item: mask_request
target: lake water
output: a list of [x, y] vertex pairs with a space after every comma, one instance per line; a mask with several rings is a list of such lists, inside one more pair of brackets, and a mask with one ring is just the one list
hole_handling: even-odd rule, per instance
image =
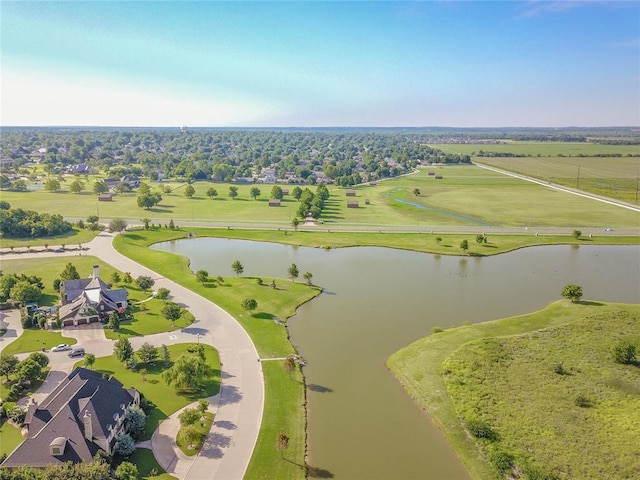
[[400, 348], [430, 333], [432, 328], [479, 322], [534, 311], [559, 298], [562, 287], [569, 282], [582, 285], [585, 299], [635, 303], [640, 301], [640, 247], [590, 246], [552, 246], [528, 248], [492, 257], [465, 257], [443, 256], [372, 247], [325, 250], [237, 240], [197, 238], [157, 244], [154, 248], [190, 257], [192, 270], [205, 269], [212, 275], [232, 276], [231, 263], [238, 258], [245, 266], [244, 275], [286, 277], [289, 264], [296, 263], [301, 273], [312, 272], [314, 283], [325, 288], [325, 293], [300, 308], [296, 316], [289, 320], [292, 341], [308, 363], [305, 373], [309, 388], [309, 464], [327, 478], [346, 479], [398, 479], [467, 480], [469, 476], [440, 432], [408, 396], [385, 366], [386, 357]]

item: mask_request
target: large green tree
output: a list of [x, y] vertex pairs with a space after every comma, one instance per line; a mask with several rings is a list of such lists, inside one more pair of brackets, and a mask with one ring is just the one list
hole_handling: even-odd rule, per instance
[[177, 359], [172, 367], [162, 373], [162, 377], [168, 385], [172, 386], [178, 390], [193, 392], [199, 390], [204, 381], [213, 375], [213, 368], [203, 359], [195, 355], [183, 355]]
[[580, 285], [572, 284], [568, 284], [563, 287], [562, 292], [562, 297], [569, 299], [573, 303], [579, 302], [583, 295], [583, 290]]
[[243, 265], [242, 264], [239, 260], [237, 260], [232, 263], [231, 268], [233, 269], [237, 276], [239, 276], [243, 273], [244, 269]]
[[125, 363], [132, 358], [133, 358], [134, 352], [133, 348], [130, 342], [127, 338], [121, 338], [115, 342], [114, 347], [114, 354], [117, 359], [121, 362]]
[[171, 321], [172, 326], [175, 326], [175, 322], [182, 316], [183, 310], [181, 306], [174, 302], [168, 301], [162, 308], [161, 312], [165, 319]]

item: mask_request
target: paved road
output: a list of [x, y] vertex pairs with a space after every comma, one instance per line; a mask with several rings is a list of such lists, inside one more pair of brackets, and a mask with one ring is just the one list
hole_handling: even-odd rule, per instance
[[[155, 288], [167, 287], [176, 301], [184, 305], [197, 319], [192, 325], [179, 331], [130, 338], [135, 350], [146, 341], [156, 345], [197, 341], [199, 333], [199, 341], [215, 346], [220, 354], [222, 377], [221, 393], [213, 400], [218, 402], [213, 407], [217, 410], [214, 424], [199, 455], [192, 459], [180, 458], [173, 448], [164, 448], [172, 439], [165, 433], [174, 429], [177, 415], [173, 415], [163, 428], [161, 433], [155, 432], [156, 442], [151, 442], [158, 461], [167, 471], [181, 479], [242, 479], [255, 446], [262, 418], [264, 398], [264, 387], [261, 366], [256, 349], [247, 334], [234, 318], [216, 305], [200, 296], [119, 254], [112, 246], [113, 235], [103, 232], [87, 245], [82, 254], [96, 256], [123, 272], [130, 272], [132, 276], [147, 275], [155, 279]], [[87, 351], [99, 356], [112, 354], [114, 341], [106, 340], [99, 325], [95, 329], [83, 327], [64, 329], [65, 336], [75, 336]], [[53, 373], [37, 394], [44, 396], [52, 390], [71, 368], [76, 359], [71, 359], [63, 352], [50, 352]], [[5, 254], [2, 259], [66, 255], [63, 253], [43, 252], [38, 254]], [[74, 255], [78, 252], [65, 252]]]

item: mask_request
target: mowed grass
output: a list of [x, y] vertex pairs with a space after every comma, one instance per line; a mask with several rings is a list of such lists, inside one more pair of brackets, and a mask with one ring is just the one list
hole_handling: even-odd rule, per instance
[[[640, 314], [622, 311], [603, 314], [595, 314], [564, 325], [506, 338], [489, 338], [469, 343], [456, 350], [442, 365], [447, 390], [461, 419], [479, 419], [485, 422], [499, 437], [494, 441], [477, 441], [481, 451], [502, 450], [514, 456], [514, 467], [523, 472], [526, 464], [534, 464], [548, 474], [555, 474], [560, 479], [598, 480], [604, 478], [637, 479], [640, 471], [640, 365], [622, 365], [614, 362], [612, 350], [619, 341], [626, 339], [640, 347]], [[575, 403], [581, 395], [593, 406], [580, 406]], [[556, 372], [561, 364], [563, 370]]]
[[533, 142], [505, 141], [504, 143], [496, 144], [429, 144], [430, 147], [441, 150], [446, 153], [458, 153], [473, 156], [478, 154], [481, 150], [484, 152], [511, 153], [519, 155], [524, 155], [548, 157], [585, 155], [583, 156], [604, 155], [640, 155], [640, 145], [614, 145], [580, 142]]
[[[402, 226], [426, 228], [430, 226], [491, 226], [540, 227], [637, 226], [637, 215], [633, 212], [489, 171], [473, 166], [434, 167], [430, 170], [444, 177], [437, 181], [426, 169], [394, 179], [379, 182], [374, 186], [367, 184], [356, 187], [356, 198], [346, 197], [346, 189], [329, 185], [331, 195], [319, 220], [323, 227], [340, 226]], [[286, 195], [281, 207], [267, 207], [271, 185], [258, 185], [263, 194], [255, 201], [249, 196], [251, 185], [238, 185], [239, 196], [234, 200], [225, 196], [230, 184], [218, 184], [210, 182], [194, 182], [195, 196], [191, 199], [184, 196], [182, 187], [164, 195], [161, 203], [148, 211], [137, 206], [135, 193], [114, 196], [114, 202], [100, 202], [99, 209], [101, 218], [123, 218], [133, 225], [140, 225], [145, 217], [155, 224], [166, 225], [172, 218], [179, 226], [189, 224], [234, 226], [252, 224], [288, 229], [298, 209], [298, 201]], [[40, 190], [27, 192], [3, 192], [3, 196], [14, 206], [45, 212], [67, 211], [81, 219], [96, 213], [97, 202], [92, 194], [50, 193]], [[219, 196], [211, 199], [206, 196], [206, 190], [212, 186], [218, 190]], [[347, 208], [347, 199], [359, 201], [359, 208]], [[421, 190], [419, 196], [413, 194], [415, 189]], [[157, 189], [165, 184], [152, 184]], [[295, 186], [284, 186], [290, 190]]]
[[[137, 448], [132, 455], [129, 460], [137, 466], [139, 474], [143, 480], [175, 480], [177, 478], [165, 472], [157, 462], [151, 450], [143, 448]], [[150, 475], [155, 470], [156, 475]]]
[[[70, 232], [64, 235], [55, 236], [43, 238], [8, 238], [0, 237], [0, 248], [6, 249], [36, 246], [40, 247], [33, 249], [39, 251], [49, 249], [56, 249], [64, 246], [65, 249], [80, 251], [81, 246], [92, 240], [98, 232], [93, 232], [86, 229], [80, 229], [76, 227]], [[33, 208], [25, 207], [19, 207], [26, 210], [29, 209], [33, 210]], [[5, 198], [7, 192], [3, 192], [1, 197]], [[35, 211], [41, 212], [39, 209]]]
[[[479, 451], [476, 443], [465, 431], [453, 402], [447, 393], [442, 368], [442, 363], [459, 348], [470, 342], [483, 339], [525, 334], [546, 328], [567, 324], [594, 315], [613, 316], [622, 311], [637, 317], [640, 313], [640, 305], [609, 304], [590, 302], [575, 304], [563, 300], [551, 304], [542, 310], [529, 314], [488, 322], [455, 328], [425, 337], [396, 352], [388, 358], [387, 365], [409, 393], [431, 416], [441, 429], [469, 470], [474, 479], [492, 479], [497, 478], [494, 470]], [[580, 368], [581, 362], [588, 362], [577, 355], [573, 356], [571, 350], [564, 349], [551, 355], [567, 355], [565, 362], [568, 368]], [[500, 398], [502, 404], [509, 403], [511, 396]], [[603, 374], [611, 374], [611, 369], [607, 366]], [[611, 335], [603, 342], [609, 344], [612, 337]], [[526, 374], [523, 382], [530, 376]], [[535, 392], [530, 393], [535, 398]]]
[[638, 176], [640, 172], [640, 158], [624, 157], [620, 158], [580, 157], [507, 158], [489, 158], [480, 157], [473, 159], [480, 163], [573, 188], [578, 188], [585, 191], [632, 203], [638, 204], [639, 199], [636, 195], [638, 188]]
[[[2, 354], [11, 355], [39, 351], [43, 348], [50, 349], [60, 344], [65, 343], [69, 345], [73, 345], [77, 343], [76, 339], [63, 336], [61, 331], [54, 331], [32, 328], [23, 331], [23, 334], [11, 343], [2, 349]], [[61, 356], [66, 352], [60, 352]]]
[[10, 423], [5, 417], [0, 420], [0, 456], [7, 455], [11, 453], [24, 439], [22, 436], [20, 428]]

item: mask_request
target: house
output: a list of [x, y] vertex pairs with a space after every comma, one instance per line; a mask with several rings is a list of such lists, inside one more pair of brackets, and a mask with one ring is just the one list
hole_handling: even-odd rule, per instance
[[113, 199], [113, 194], [109, 193], [103, 193], [98, 196], [98, 201], [103, 201], [101, 202], [108, 201], [112, 201]]
[[270, 208], [271, 207], [280, 207], [281, 205], [281, 200], [279, 199], [270, 199], [268, 204]]
[[99, 278], [99, 266], [94, 265], [92, 277], [66, 281], [61, 284], [61, 300], [62, 304], [59, 310], [59, 317], [62, 327], [74, 325], [79, 325], [93, 323], [109, 316], [111, 312], [116, 311], [122, 313], [126, 310], [128, 297], [126, 289], [119, 289], [113, 290]]
[[347, 208], [359, 208], [359, 202], [357, 201], [349, 200], [351, 201], [347, 201]]
[[95, 454], [101, 450], [112, 456], [118, 435], [126, 432], [124, 421], [125, 416], [130, 407], [140, 403], [140, 394], [135, 388], [125, 389], [121, 383], [114, 378], [104, 379], [101, 373], [78, 367], [56, 387], [40, 405], [34, 402], [29, 405], [25, 420], [27, 437], [6, 459], [1, 466], [8, 468], [16, 468], [24, 465], [41, 468], [51, 464], [60, 465], [66, 462], [91, 462]]
[[347, 190], [346, 192], [346, 196], [351, 197], [355, 197], [356, 195], [356, 191], [354, 190]]

